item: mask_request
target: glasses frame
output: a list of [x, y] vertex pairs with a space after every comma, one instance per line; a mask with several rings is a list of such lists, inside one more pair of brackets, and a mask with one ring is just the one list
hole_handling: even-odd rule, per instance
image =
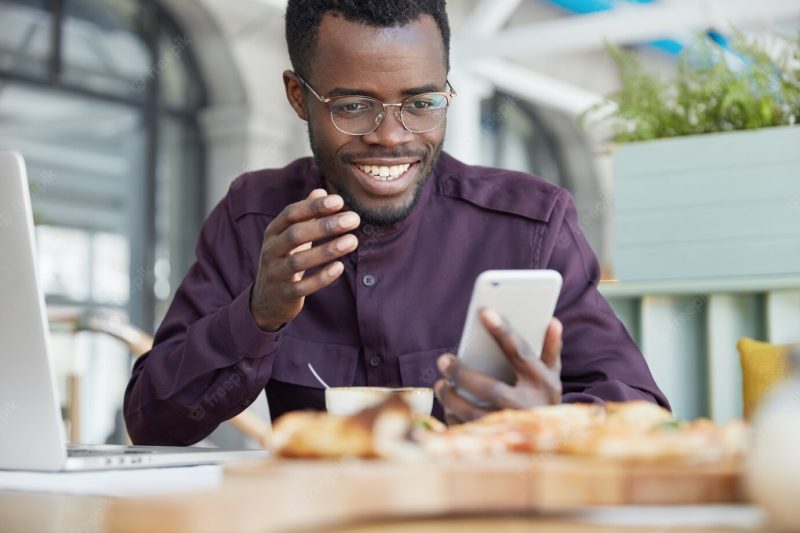
[[[403, 106], [410, 100], [426, 95], [439, 95], [444, 96], [447, 100], [447, 107], [445, 113], [449, 108], [453, 99], [457, 94], [454, 88], [450, 82], [446, 79], [446, 87], [449, 87], [449, 91], [440, 92], [434, 91], [412, 95], [398, 103], [386, 103], [373, 97], [362, 95], [347, 95], [332, 97], [326, 97], [322, 96], [301, 76], [297, 73], [293, 72], [294, 76], [321, 102], [328, 105], [331, 119], [334, 126], [338, 131], [344, 134], [354, 136], [361, 136], [370, 134], [378, 129], [386, 116], [387, 108], [392, 107], [398, 108], [394, 113], [396, 117], [404, 128], [411, 133], [420, 134], [429, 132], [434, 130], [441, 126], [441, 123], [429, 129], [421, 131], [415, 131], [409, 128], [405, 123], [403, 119]], [[371, 130], [363, 133], [352, 133], [342, 130], [336, 123], [333, 116], [333, 111], [330, 104], [340, 99], [349, 98], [355, 98], [353, 97], [363, 98], [371, 100], [378, 103], [383, 107], [383, 111], [377, 116], [374, 126]]]

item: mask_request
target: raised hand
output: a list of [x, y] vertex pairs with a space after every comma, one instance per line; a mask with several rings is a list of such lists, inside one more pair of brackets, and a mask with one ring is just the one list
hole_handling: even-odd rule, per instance
[[[314, 189], [307, 198], [287, 206], [265, 229], [261, 250], [259, 268], [251, 294], [250, 309], [259, 328], [266, 331], [276, 330], [299, 314], [303, 306], [305, 297], [333, 283], [344, 272], [344, 264], [337, 259], [357, 249], [358, 241], [355, 235], [345, 233], [355, 230], [360, 224], [360, 217], [353, 211], [339, 213], [345, 204], [339, 195], [329, 195], [324, 189]], [[311, 276], [305, 276], [305, 271], [315, 267], [322, 267]], [[313, 245], [315, 241], [325, 240], [337, 236], [325, 244]]]

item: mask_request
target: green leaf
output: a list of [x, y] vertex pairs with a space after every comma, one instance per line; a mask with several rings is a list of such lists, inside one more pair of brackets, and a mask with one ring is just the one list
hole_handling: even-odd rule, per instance
[[612, 102], [617, 110], [605, 118], [611, 122], [615, 142], [631, 142], [666, 137], [795, 124], [800, 118], [800, 36], [794, 41], [784, 38], [788, 51], [776, 59], [757, 42], [736, 31], [732, 47], [734, 52], [733, 68], [729, 63], [731, 54], [703, 35], [699, 36], [679, 57], [675, 78], [665, 80], [648, 72], [635, 52], [609, 44], [605, 46], [616, 67], [621, 84], [620, 89], [606, 97], [606, 101], [590, 109], [582, 117]]

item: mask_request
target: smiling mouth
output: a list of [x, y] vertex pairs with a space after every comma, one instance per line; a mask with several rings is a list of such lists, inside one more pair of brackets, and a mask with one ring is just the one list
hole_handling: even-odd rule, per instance
[[367, 165], [356, 164], [355, 166], [363, 172], [380, 181], [393, 181], [398, 179], [404, 175], [415, 163], [404, 163], [406, 164], [401, 164], [389, 166]]

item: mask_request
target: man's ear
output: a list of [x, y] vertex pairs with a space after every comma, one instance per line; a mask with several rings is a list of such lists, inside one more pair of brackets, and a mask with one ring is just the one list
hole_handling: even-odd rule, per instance
[[303, 120], [307, 121], [308, 119], [304, 103], [305, 100], [304, 95], [304, 87], [291, 70], [285, 70], [283, 73], [283, 79], [287, 98], [291, 106], [299, 117]]

